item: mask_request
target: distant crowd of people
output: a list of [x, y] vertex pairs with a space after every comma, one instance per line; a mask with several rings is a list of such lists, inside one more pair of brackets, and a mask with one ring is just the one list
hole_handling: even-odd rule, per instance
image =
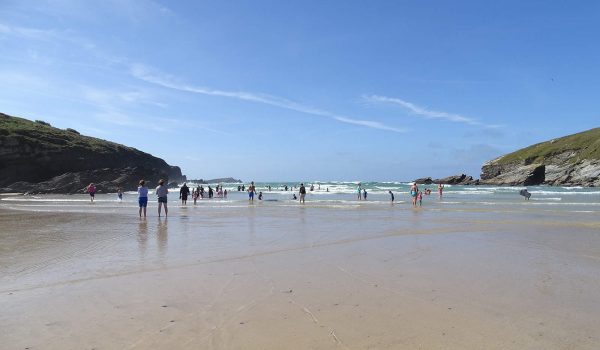
[[[206, 188], [202, 185], [192, 188], [188, 187], [185, 182], [179, 191], [179, 197], [182, 205], [186, 205], [190, 193], [195, 205], [199, 199], [227, 198], [228, 192], [222, 185], [218, 185], [213, 189], [210, 185]], [[167, 199], [169, 192], [164, 180], [160, 179], [155, 190], [158, 201], [158, 216], [161, 217], [163, 206], [165, 217], [168, 215]], [[140, 180], [137, 192], [138, 196], [139, 212], [140, 217], [146, 217], [146, 211], [148, 200], [148, 189], [145, 180]], [[412, 183], [409, 191], [412, 201], [413, 207], [422, 206], [423, 196], [431, 194], [431, 189], [427, 188], [421, 191], [416, 183]], [[264, 199], [262, 191], [257, 192], [255, 184], [253, 181], [247, 187], [243, 184], [238, 186], [238, 191], [247, 192], [249, 202], [253, 202], [256, 195], [260, 201]], [[292, 199], [304, 204], [306, 198], [307, 190], [303, 182], [297, 188], [299, 197], [296, 193], [292, 193]], [[356, 191], [358, 201], [367, 200], [368, 195], [367, 188], [358, 183]], [[91, 201], [93, 203], [97, 190], [93, 182], [86, 187], [86, 191], [90, 196]], [[280, 189], [283, 191], [295, 191], [296, 187], [285, 185]], [[438, 183], [438, 194], [441, 199], [443, 195], [444, 185]], [[388, 193], [392, 203], [396, 200], [393, 192], [389, 189]], [[122, 200], [123, 192], [119, 186], [117, 194], [119, 200]], [[309, 188], [309, 191], [314, 191], [315, 187], [312, 183]], [[272, 189], [269, 184], [267, 187], [269, 193]], [[526, 195], [528, 200], [530, 195], [528, 192]], [[318, 190], [320, 190], [320, 184], [318, 184]], [[325, 192], [329, 192], [328, 186]]]

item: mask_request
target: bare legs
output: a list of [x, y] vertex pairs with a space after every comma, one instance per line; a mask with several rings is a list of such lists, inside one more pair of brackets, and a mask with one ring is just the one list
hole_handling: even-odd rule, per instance
[[165, 217], [169, 216], [168, 215], [168, 210], [167, 203], [165, 202], [159, 202], [158, 205], [158, 215], [160, 218], [161, 214], [161, 208], [164, 204]]

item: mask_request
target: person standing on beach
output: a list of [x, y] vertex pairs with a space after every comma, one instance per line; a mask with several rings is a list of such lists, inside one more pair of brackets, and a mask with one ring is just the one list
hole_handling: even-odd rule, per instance
[[438, 189], [439, 197], [442, 198], [444, 186], [440, 183], [438, 185]]
[[137, 192], [138, 193], [139, 215], [140, 219], [142, 216], [142, 211], [143, 213], [144, 218], [146, 218], [146, 213], [148, 198], [148, 189], [145, 185], [145, 180], [141, 179], [143, 180], [140, 180]]
[[363, 189], [363, 199], [366, 200], [367, 200], [367, 193], [366, 189], [367, 188]]
[[255, 191], [255, 186], [253, 181], [252, 181], [248, 188], [249, 201], [253, 202]]
[[417, 201], [417, 195], [419, 191], [416, 183], [412, 183], [410, 190], [410, 194], [412, 198], [412, 203], [413, 207], [416, 207]]
[[362, 199], [361, 195], [362, 191], [361, 185], [362, 184], [358, 183], [357, 190], [357, 194], [358, 200], [361, 200]]
[[186, 205], [188, 196], [190, 192], [190, 191], [186, 183], [184, 183], [180, 190], [180, 197], [182, 205]]
[[417, 199], [419, 203], [419, 207], [423, 206], [422, 205], [422, 198], [423, 196], [422, 191], [419, 190], [417, 194]]
[[123, 187], [119, 186], [117, 192], [118, 200], [121, 201], [122, 201], [123, 193], [122, 188]]
[[301, 183], [299, 190], [300, 198], [300, 202], [304, 204], [305, 202], [306, 190], [303, 183]]
[[91, 183], [87, 186], [86, 191], [90, 196], [90, 198], [91, 202], [95, 202], [94, 201], [96, 190], [96, 186], [95, 188], [94, 183]]
[[155, 192], [158, 198], [158, 215], [160, 218], [161, 214], [161, 209], [164, 204], [165, 216], [166, 218], [168, 215], [168, 209], [167, 204], [168, 200], [167, 198], [168, 194], [168, 190], [167, 186], [164, 185], [164, 180], [163, 179], [159, 180], [159, 185], [160, 186], [156, 187]]
[[389, 195], [390, 193], [391, 199], [392, 204], [394, 201], [394, 195], [392, 191], [390, 190], [388, 191]]

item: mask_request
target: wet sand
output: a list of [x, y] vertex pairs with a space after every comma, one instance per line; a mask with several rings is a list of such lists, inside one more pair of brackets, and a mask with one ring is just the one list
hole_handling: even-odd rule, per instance
[[600, 349], [600, 219], [594, 215], [527, 210], [502, 211], [494, 207], [480, 208], [411, 209], [406, 205], [299, 206], [235, 205], [224, 207], [177, 207], [172, 204], [169, 220], [158, 219], [152, 206], [149, 219], [139, 221], [135, 208], [98, 209], [80, 204], [85, 210], [41, 211], [0, 209], [0, 343], [3, 349], [426, 349]]

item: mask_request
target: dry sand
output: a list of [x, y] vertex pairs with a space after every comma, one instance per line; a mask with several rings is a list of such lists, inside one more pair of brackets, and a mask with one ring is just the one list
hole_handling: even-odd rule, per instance
[[393, 207], [355, 207], [341, 208], [245, 206], [202, 210], [191, 207], [173, 208], [168, 220], [151, 217], [140, 222], [133, 207], [109, 212], [39, 212], [0, 210], [0, 349], [14, 349], [600, 349], [600, 224], [596, 217], [538, 212], [500, 212], [493, 209], [464, 211], [432, 211]]

